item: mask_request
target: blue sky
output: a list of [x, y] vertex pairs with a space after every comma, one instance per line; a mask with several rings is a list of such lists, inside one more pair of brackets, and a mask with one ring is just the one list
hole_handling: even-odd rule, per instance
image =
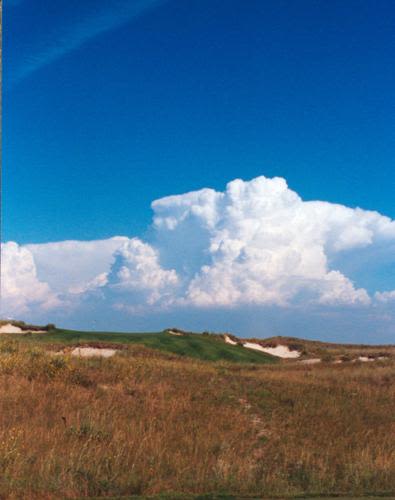
[[[151, 201], [208, 187], [223, 193], [229, 180], [282, 177], [303, 200], [317, 200], [376, 211], [393, 219], [395, 215], [395, 138], [394, 3], [390, 1], [281, 1], [153, 0], [97, 2], [93, 1], [4, 0], [3, 240], [25, 245], [70, 240], [102, 240], [117, 236], [136, 237], [153, 244]], [[376, 246], [359, 251], [356, 265], [354, 254], [328, 255], [328, 269], [339, 269], [359, 287], [366, 288], [370, 294], [395, 289], [393, 245], [380, 242]], [[159, 250], [161, 263], [168, 248]], [[212, 320], [213, 327], [222, 326], [221, 320]]]

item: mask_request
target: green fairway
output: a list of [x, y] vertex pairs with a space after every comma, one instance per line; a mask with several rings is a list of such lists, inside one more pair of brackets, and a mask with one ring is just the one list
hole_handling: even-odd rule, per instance
[[278, 360], [274, 357], [261, 352], [254, 351], [243, 347], [226, 344], [219, 336], [196, 334], [189, 333], [182, 336], [174, 336], [165, 332], [153, 333], [122, 333], [100, 332], [90, 332], [56, 329], [47, 333], [24, 336], [25, 340], [47, 343], [62, 343], [69, 344], [99, 342], [106, 342], [128, 344], [141, 344], [147, 347], [180, 355], [210, 361], [225, 361], [241, 363], [274, 363]]

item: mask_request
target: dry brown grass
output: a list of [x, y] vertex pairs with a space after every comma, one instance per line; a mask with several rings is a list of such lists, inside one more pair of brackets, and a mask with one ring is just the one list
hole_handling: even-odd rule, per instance
[[0, 498], [21, 499], [47, 499], [98, 496], [147, 495], [174, 492], [184, 495], [215, 492], [238, 496], [279, 496], [331, 494], [358, 495], [395, 492], [395, 364], [391, 361], [363, 364], [301, 366], [295, 365], [243, 367], [239, 365], [211, 364], [159, 353], [137, 346], [130, 346], [115, 358], [90, 360], [53, 357], [37, 348], [16, 342], [0, 341]]

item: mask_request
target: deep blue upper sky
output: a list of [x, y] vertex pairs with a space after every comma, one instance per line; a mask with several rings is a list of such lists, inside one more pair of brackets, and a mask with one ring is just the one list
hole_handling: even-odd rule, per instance
[[3, 239], [24, 242], [104, 238], [117, 234], [142, 235], [150, 221], [150, 202], [159, 197], [205, 187], [220, 189], [233, 177], [248, 179], [258, 175], [283, 176], [304, 199], [319, 199], [372, 209], [395, 218], [395, 64], [395, 3], [391, 0], [297, 0], [171, 0], [160, 2], [145, 1], [47, 0], [7, 0], [4, 5]]

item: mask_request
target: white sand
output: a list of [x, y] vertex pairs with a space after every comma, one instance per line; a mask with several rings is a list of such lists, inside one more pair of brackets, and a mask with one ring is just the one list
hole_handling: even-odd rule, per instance
[[15, 326], [11, 324], [7, 324], [0, 327], [0, 333], [24, 333], [22, 329], [19, 327]]
[[172, 330], [167, 330], [167, 333], [171, 335], [178, 336], [183, 336], [184, 334], [180, 332]]
[[359, 356], [358, 359], [359, 361], [364, 362], [370, 362], [375, 361], [375, 358], [371, 358], [364, 356]]
[[284, 358], [297, 358], [301, 356], [301, 352], [296, 350], [290, 350], [288, 346], [282, 345], [278, 345], [275, 347], [264, 347], [259, 344], [250, 342], [244, 342], [243, 346], [250, 349], [254, 349], [260, 351], [279, 357]]
[[237, 345], [237, 342], [231, 339], [229, 336], [225, 334], [224, 337], [225, 343], [227, 343], [233, 345]]
[[36, 333], [46, 333], [46, 331], [44, 330], [35, 330], [34, 332], [30, 330], [24, 330], [17, 326], [13, 325], [10, 323], [0, 327], [0, 334], [15, 334]]
[[84, 347], [77, 347], [72, 350], [70, 354], [73, 356], [84, 357], [102, 357], [107, 358], [112, 356], [116, 354], [117, 350], [115, 349], [104, 348]]
[[352, 360], [352, 362], [358, 362], [356, 361], [364, 362], [368, 362], [381, 361], [390, 359], [390, 357], [388, 356], [369, 357], [367, 356], [360, 356], [357, 358]]
[[305, 364], [316, 364], [321, 362], [321, 359], [319, 358], [311, 358], [309, 359], [301, 360], [300, 363]]

